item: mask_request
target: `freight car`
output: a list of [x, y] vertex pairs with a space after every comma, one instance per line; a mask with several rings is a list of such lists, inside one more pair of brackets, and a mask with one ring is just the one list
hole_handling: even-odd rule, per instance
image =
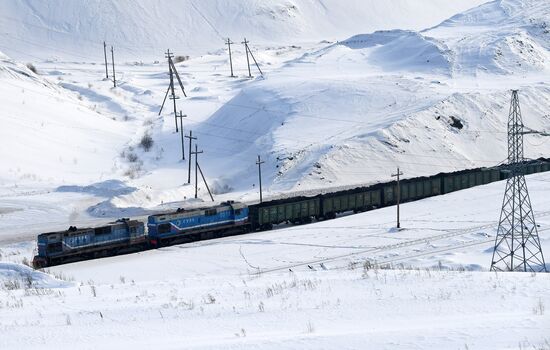
[[153, 247], [159, 247], [163, 245], [181, 243], [205, 239], [209, 239], [234, 234], [243, 233], [249, 231], [250, 225], [248, 221], [249, 213], [247, 205], [237, 202], [229, 201], [213, 207], [184, 210], [185, 209], [179, 209], [174, 212], [158, 214], [152, 215], [148, 217], [148, 231], [150, 242]]
[[306, 197], [296, 197], [288, 199], [277, 200], [250, 205], [249, 219], [254, 230], [266, 230], [271, 229], [275, 224], [288, 223], [298, 224], [311, 222], [312, 218], [319, 218], [321, 198], [319, 196], [310, 198]]
[[68, 230], [48, 233], [43, 233], [38, 236], [38, 253], [33, 260], [33, 266], [37, 268], [56, 265], [75, 261], [115, 255], [143, 250], [147, 248], [148, 244], [148, 238], [144, 228], [143, 222], [127, 219], [120, 219], [115, 222], [110, 223], [104, 226], [92, 228], [78, 228], [71, 226]]

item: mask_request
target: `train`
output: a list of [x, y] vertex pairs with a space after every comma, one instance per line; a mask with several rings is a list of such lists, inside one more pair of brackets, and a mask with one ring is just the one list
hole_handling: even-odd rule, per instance
[[[339, 214], [350, 212], [356, 213], [397, 204], [397, 181], [372, 185], [308, 196], [298, 196], [267, 201], [248, 205], [240, 202], [227, 201], [218, 205], [201, 208], [183, 209], [147, 216], [147, 227], [142, 221], [125, 218], [95, 228], [77, 228], [73, 226], [64, 231], [39, 234], [37, 240], [38, 252], [33, 261], [34, 268], [42, 268], [72, 262], [141, 251], [171, 245], [272, 229], [274, 225], [285, 223], [294, 224], [305, 224], [313, 221], [333, 219]], [[431, 176], [405, 179], [400, 181], [400, 202], [404, 203], [447, 193], [506, 179], [509, 172], [506, 165], [492, 167], [470, 169], [447, 173], [441, 173]], [[550, 158], [540, 158], [525, 163], [525, 174], [550, 171]]]

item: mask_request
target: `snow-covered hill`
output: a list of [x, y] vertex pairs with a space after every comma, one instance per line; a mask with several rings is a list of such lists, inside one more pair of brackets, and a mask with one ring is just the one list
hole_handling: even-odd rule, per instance
[[[534, 129], [547, 129], [549, 104], [548, 34], [545, 25], [550, 6], [546, 2], [510, 0], [490, 2], [456, 15], [456, 10], [477, 5], [482, 1], [417, 3], [403, 0], [395, 3], [354, 2], [343, 8], [335, 2], [247, 2], [176, 2], [170, 11], [158, 2], [88, 2], [84, 8], [76, 2], [10, 2], [2, 2], [0, 20], [8, 34], [1, 37], [17, 56], [24, 50], [48, 58], [54, 46], [61, 60], [37, 60], [39, 76], [10, 73], [1, 98], [10, 111], [2, 116], [10, 147], [1, 148], [12, 166], [0, 174], [3, 180], [4, 207], [11, 208], [3, 221], [13, 235], [31, 231], [28, 226], [16, 226], [34, 206], [64, 208], [32, 220], [33, 229], [46, 223], [57, 229], [74, 220], [87, 222], [95, 217], [143, 214], [145, 209], [162, 209], [177, 206], [194, 195], [193, 184], [187, 184], [187, 161], [182, 161], [180, 135], [175, 133], [170, 100], [159, 117], [157, 113], [167, 87], [166, 65], [132, 51], [131, 64], [122, 59], [117, 66], [118, 87], [105, 78], [101, 57], [90, 60], [86, 54], [74, 61], [75, 36], [81, 48], [111, 27], [120, 29], [114, 39], [129, 43], [122, 51], [135, 45], [164, 45], [177, 26], [170, 31], [159, 30], [173, 21], [194, 24], [180, 38], [185, 45], [199, 39], [220, 49], [177, 64], [189, 98], [179, 98], [178, 107], [186, 116], [184, 129], [198, 137], [201, 167], [217, 199], [255, 200], [258, 196], [256, 155], [263, 157], [263, 187], [266, 196], [385, 181], [397, 166], [409, 177], [497, 164], [506, 159], [506, 121], [511, 88], [519, 88], [525, 124]], [[287, 45], [253, 45], [253, 51], [265, 75], [261, 77], [253, 65], [254, 79], [249, 79], [242, 45], [233, 45], [233, 60], [236, 78], [229, 78], [228, 58], [212, 27], [232, 35], [252, 25], [258, 43], [267, 38], [284, 41]], [[526, 136], [526, 155], [533, 158], [550, 155], [550, 142], [539, 136]], [[19, 103], [23, 81], [28, 95], [49, 85], [48, 91]], [[151, 135], [154, 143], [149, 151], [139, 145], [143, 135]], [[206, 187], [200, 183], [199, 197], [207, 198]], [[25, 136], [18, 134], [20, 122], [26, 123]], [[29, 202], [25, 194], [43, 191]], [[62, 123], [66, 129], [41, 129]], [[17, 13], [20, 23], [6, 26]], [[18, 66], [5, 57], [3, 66]], [[80, 201], [67, 200], [70, 190]], [[337, 37], [338, 43], [318, 40]], [[35, 46], [35, 38], [41, 38], [42, 46]], [[114, 27], [106, 25], [121, 17]], [[225, 13], [235, 14], [230, 21]], [[27, 41], [17, 41], [23, 34]]]
[[[510, 89], [519, 88], [525, 124], [539, 130], [547, 128], [550, 90], [545, 81], [550, 71], [548, 44], [549, 36], [544, 20], [550, 17], [550, 4], [537, 1], [517, 1], [511, 0], [487, 3], [423, 32], [396, 30], [359, 35], [305, 54], [248, 86], [216, 112], [208, 122], [199, 127], [198, 134], [207, 139], [206, 146], [215, 145], [217, 137], [225, 137], [226, 152], [245, 154], [252, 159], [254, 153], [267, 154], [271, 171], [272, 190], [295, 190], [346, 183], [376, 182], [387, 178], [391, 168], [399, 166], [409, 177], [470, 167], [494, 165], [506, 159], [506, 128]], [[528, 136], [526, 143], [526, 154], [533, 158], [550, 155], [550, 143], [537, 136]], [[250, 168], [237, 170], [233, 178], [242, 180], [254, 172]], [[218, 173], [229, 165], [220, 159], [210, 173]]]
[[57, 84], [55, 79], [47, 79], [34, 73], [25, 66], [14, 61], [3, 55], [0, 59], [0, 103], [2, 110], [0, 118], [2, 125], [0, 129], [0, 157], [4, 165], [0, 168], [0, 193], [5, 194], [5, 188], [13, 186], [50, 186], [68, 181], [72, 184], [85, 184], [97, 181], [111, 173], [118, 150], [128, 140], [123, 127], [107, 116], [95, 112], [78, 94], [68, 91]]
[[55, 58], [68, 58], [72, 60], [99, 61], [103, 60], [102, 41], [116, 47], [118, 57], [135, 60], [158, 59], [163, 57], [163, 53], [168, 47], [184, 55], [193, 55], [222, 48], [225, 38], [229, 37], [239, 42], [245, 37], [263, 45], [297, 44], [303, 41], [335, 40], [361, 32], [370, 32], [375, 30], [399, 28], [419, 30], [435, 24], [457, 13], [485, 2], [485, 0], [467, 0], [457, 1], [435, 0], [424, 1], [421, 7], [415, 0], [395, 0], [391, 2], [371, 0], [349, 0], [344, 4], [336, 0], [307, 1], [303, 0], [244, 0], [238, 1], [218, 0], [204, 1], [190, 0], [88, 1], [84, 2], [57, 0], [48, 1], [24, 0], [8, 0], [0, 2], [0, 49], [13, 57], [28, 59]]

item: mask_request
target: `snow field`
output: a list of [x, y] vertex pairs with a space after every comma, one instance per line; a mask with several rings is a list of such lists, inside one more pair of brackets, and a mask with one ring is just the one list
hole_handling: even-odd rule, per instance
[[[177, 66], [189, 97], [178, 100], [178, 108], [188, 115], [184, 129], [199, 137], [200, 162], [217, 201], [258, 199], [256, 156], [262, 154], [264, 198], [386, 181], [397, 166], [409, 177], [495, 164], [505, 160], [509, 89], [518, 88], [525, 126], [544, 131], [549, 123], [548, 51], [550, 47], [547, 25], [550, 7], [545, 1], [495, 0], [436, 23], [485, 1], [434, 1], [436, 11], [407, 0], [399, 1], [399, 11], [386, 2], [354, 1], [344, 6], [334, 0], [309, 3], [298, 1], [178, 2], [176, 12], [156, 1], [86, 3], [26, 1], [0, 3], [0, 49], [21, 62], [33, 60], [39, 75], [0, 53], [0, 102], [3, 106], [0, 156], [9, 166], [0, 171], [0, 349], [131, 348], [394, 349], [550, 349], [549, 274], [488, 273], [504, 185], [504, 181], [402, 205], [402, 230], [395, 230], [395, 207], [391, 207], [302, 226], [280, 227], [274, 230], [53, 267], [47, 271], [33, 271], [25, 265], [32, 257], [37, 233], [106, 222], [119, 217], [144, 217], [152, 211], [205, 204], [206, 189], [200, 184], [198, 200], [193, 199], [193, 185], [187, 185], [187, 161], [181, 161], [180, 135], [176, 134], [169, 100], [162, 115], [157, 114], [168, 83], [163, 53], [169, 47], [178, 55], [192, 56]], [[528, 185], [544, 252], [550, 251], [549, 174], [529, 175]], [[237, 42], [233, 48], [236, 78], [231, 79], [222, 36], [241, 37], [245, 31], [265, 75], [248, 80], [244, 52]], [[118, 88], [104, 78], [101, 49], [103, 39], [116, 47]], [[543, 137], [525, 136], [526, 157], [548, 156], [550, 143]], [[155, 143], [148, 152], [139, 145], [144, 135], [151, 135]], [[121, 28], [106, 35], [106, 28]]]
[[[30, 269], [16, 263], [30, 254], [33, 244], [17, 244], [0, 251], [5, 262], [0, 267], [0, 298], [4, 317], [0, 321], [0, 332], [11, 335], [0, 337], [3, 347], [24, 349], [39, 346], [58, 349], [84, 341], [84, 347], [120, 348], [126, 346], [145, 348], [155, 345], [165, 348], [289, 348], [409, 348], [413, 346], [425, 349], [456, 348], [491, 348], [547, 347], [550, 320], [547, 316], [549, 274], [488, 273], [504, 181], [402, 205], [402, 231], [394, 228], [395, 208], [391, 207], [316, 223], [170, 247], [134, 254], [57, 266], [47, 271], [59, 279], [37, 272], [29, 279]], [[528, 175], [528, 184], [544, 251], [549, 251], [548, 227], [550, 222], [548, 187], [549, 174]]]
[[549, 321], [544, 309], [550, 300], [545, 292], [550, 286], [548, 275], [508, 274], [424, 270], [358, 270], [305, 272], [282, 272], [276, 275], [244, 276], [229, 279], [224, 276], [199, 276], [186, 279], [138, 283], [121, 276], [118, 283], [98, 285], [93, 281], [71, 282], [72, 286], [63, 288], [41, 288], [1, 289], [3, 318], [0, 322], [1, 343], [3, 348], [31, 349], [38, 346], [48, 349], [62, 349], [77, 343], [83, 349], [98, 348], [114, 349], [125, 347], [144, 349], [156, 346], [164, 349], [264, 348], [270, 349], [291, 348], [381, 348], [406, 349], [413, 346], [425, 349], [456, 348], [517, 348], [518, 344], [525, 346], [546, 346]]

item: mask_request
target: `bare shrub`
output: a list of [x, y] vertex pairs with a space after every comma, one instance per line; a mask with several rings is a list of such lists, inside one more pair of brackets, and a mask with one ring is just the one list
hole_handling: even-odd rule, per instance
[[127, 154], [126, 152], [126, 158], [130, 163], [134, 163], [138, 161], [139, 159], [139, 158], [136, 154], [132, 152], [128, 152]]
[[348, 270], [354, 270], [358, 267], [359, 263], [360, 262], [354, 261], [350, 261], [347, 266]]
[[306, 333], [313, 333], [315, 330], [313, 325], [311, 321], [308, 321], [306, 325]]
[[25, 285], [25, 289], [28, 289], [32, 287], [33, 283], [33, 281], [32, 274], [28, 273], [29, 274], [25, 274], [24, 281]]
[[147, 133], [145, 133], [142, 137], [140, 141], [139, 146], [146, 152], [148, 152], [152, 147], [154, 143], [154, 141], [152, 137]]
[[54, 276], [56, 279], [64, 281], [70, 282], [75, 280], [74, 277], [66, 275], [62, 272], [52, 271], [49, 269], [44, 269], [43, 272]]
[[36, 67], [31, 63], [27, 63], [26, 66], [27, 68], [33, 72], [33, 73], [38, 74]]
[[215, 297], [210, 294], [208, 294], [204, 297], [203, 298], [203, 302], [206, 304], [214, 304], [216, 301]]
[[187, 55], [179, 55], [174, 57], [174, 62], [177, 63], [183, 62], [188, 60], [191, 58]]
[[178, 306], [179, 306], [187, 310], [193, 310], [195, 307], [194, 301], [192, 300], [191, 300], [188, 302], [183, 301], [179, 302]]
[[544, 315], [545, 307], [544, 303], [543, 303], [542, 299], [539, 298], [539, 299], [537, 303], [533, 309], [533, 313], [536, 315]]
[[130, 179], [134, 179], [138, 177], [141, 170], [141, 164], [137, 163], [139, 164], [134, 164], [124, 172], [124, 175], [130, 178]]
[[25, 296], [44, 296], [51, 295], [55, 292], [51, 289], [45, 288], [30, 288], [25, 290]]
[[20, 282], [18, 279], [14, 279], [12, 280], [8, 280], [4, 281], [4, 288], [7, 290], [16, 290], [21, 288]]

